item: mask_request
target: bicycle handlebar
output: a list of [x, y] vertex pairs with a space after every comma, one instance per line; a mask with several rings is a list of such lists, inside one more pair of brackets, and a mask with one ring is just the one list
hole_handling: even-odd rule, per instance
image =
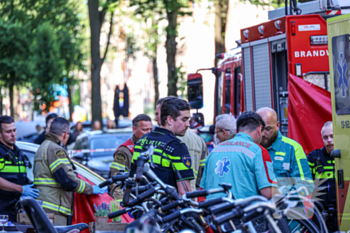
[[177, 207], [181, 205], [182, 203], [183, 205], [183, 200], [178, 200], [176, 201], [171, 203], [162, 207], [161, 206], [161, 211], [164, 212]]
[[166, 216], [163, 219], [162, 217], [162, 222], [165, 223], [170, 221], [181, 216], [182, 215], [187, 213], [191, 213], [202, 214], [203, 212], [203, 210], [191, 208], [184, 208], [186, 209], [179, 210], [171, 214]]
[[198, 208], [204, 208], [217, 204], [222, 203], [222, 198], [214, 198], [216, 199], [212, 199], [202, 202], [198, 203]]
[[129, 177], [129, 174], [118, 174], [114, 176], [113, 176], [105, 181], [99, 184], [99, 187], [102, 188], [108, 185], [110, 185], [118, 181], [123, 181]]
[[242, 209], [238, 207], [238, 208], [235, 209], [219, 216], [220, 217], [214, 217], [214, 222], [216, 225], [220, 225], [225, 222], [233, 218], [239, 217], [243, 215], [244, 213], [243, 209]]
[[126, 205], [128, 206], [133, 206], [141, 202], [145, 199], [151, 196], [155, 193], [156, 193], [156, 189], [153, 187], [147, 191], [143, 193], [138, 196], [137, 197], [137, 198], [131, 201]]
[[122, 215], [126, 213], [132, 209], [130, 208], [126, 208], [115, 212], [113, 212], [109, 214], [108, 213], [108, 217], [109, 219], [117, 217]]

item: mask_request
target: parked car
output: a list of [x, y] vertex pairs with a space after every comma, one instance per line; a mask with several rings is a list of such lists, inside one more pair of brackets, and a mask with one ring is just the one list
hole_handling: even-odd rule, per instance
[[[131, 128], [132, 126], [132, 121], [130, 119], [124, 118], [126, 119], [120, 120], [118, 122], [118, 128], [120, 129], [127, 128]], [[81, 122], [83, 126], [83, 132], [90, 132], [91, 130], [91, 121], [84, 121], [86, 122]], [[107, 119], [104, 119], [103, 122], [103, 130], [107, 130]], [[75, 130], [76, 123], [72, 123], [70, 128], [72, 132]]]
[[[124, 142], [131, 137], [133, 132], [128, 128], [126, 129], [120, 129], [104, 131], [93, 131], [79, 135], [76, 141], [76, 143], [73, 149], [73, 154], [72, 158], [76, 161], [82, 164], [98, 174], [105, 178], [109, 178], [109, 173], [110, 167], [113, 161], [113, 155], [116, 149]], [[97, 151], [90, 151], [92, 150], [99, 150]]]
[[[72, 161], [77, 169], [76, 172], [80, 174], [84, 177], [89, 180], [95, 184], [99, 184], [106, 180], [94, 172], [88, 169], [82, 165], [77, 162], [73, 160], [74, 161]], [[40, 145], [25, 142], [17, 141], [16, 144], [27, 156], [29, 159], [32, 165], [34, 166], [34, 157], [36, 152]], [[33, 170], [33, 168], [27, 168], [27, 172], [28, 178], [33, 181], [34, 181]]]

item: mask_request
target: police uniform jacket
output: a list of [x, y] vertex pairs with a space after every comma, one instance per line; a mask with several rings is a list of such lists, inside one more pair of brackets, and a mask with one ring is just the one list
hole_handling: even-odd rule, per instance
[[177, 188], [177, 182], [183, 180], [190, 180], [194, 179], [194, 174], [192, 165], [192, 161], [187, 148], [185, 144], [180, 141], [172, 132], [164, 128], [156, 127], [153, 131], [145, 135], [136, 143], [132, 159], [132, 166], [131, 175], [135, 174], [136, 168], [136, 162], [141, 153], [147, 150], [150, 145], [157, 146], [152, 156], [151, 161], [154, 167], [153, 172], [165, 183], [173, 186]]
[[[27, 176], [27, 172], [25, 164], [26, 163], [26, 157], [22, 151], [14, 144], [14, 149], [9, 148], [0, 141], [0, 176], [10, 182], [20, 185], [25, 185], [29, 183]], [[1, 211], [0, 210], [0, 214], [9, 214], [13, 211], [16, 201], [21, 197], [21, 193], [17, 192], [13, 192], [2, 190], [0, 188], [0, 208], [8, 206], [8, 207]], [[9, 202], [14, 203], [9, 206]], [[15, 221], [13, 218], [11, 221]]]
[[35, 155], [34, 162], [34, 180], [35, 188], [40, 189], [40, 195], [38, 199], [43, 201], [42, 206], [47, 213], [59, 213], [63, 215], [71, 215], [72, 213], [71, 207], [72, 205], [73, 192], [84, 194], [92, 194], [93, 190], [92, 186], [76, 177], [73, 168], [73, 166], [65, 150], [62, 146], [61, 142], [57, 136], [51, 133], [46, 133], [46, 140], [41, 145]]
[[312, 174], [313, 178], [314, 179], [319, 181], [314, 184], [320, 183], [319, 187], [320, 191], [324, 194], [315, 198], [320, 198], [322, 203], [325, 207], [329, 204], [333, 205], [336, 201], [336, 191], [335, 174], [334, 176], [335, 168], [335, 161], [326, 150], [324, 146], [322, 149], [317, 149], [311, 152], [308, 156], [308, 160]]

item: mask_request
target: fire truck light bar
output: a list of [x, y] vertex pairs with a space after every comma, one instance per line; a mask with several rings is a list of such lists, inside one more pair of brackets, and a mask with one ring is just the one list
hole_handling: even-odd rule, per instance
[[313, 45], [327, 45], [328, 43], [328, 39], [327, 35], [323, 35], [319, 36], [310, 36], [310, 44]]

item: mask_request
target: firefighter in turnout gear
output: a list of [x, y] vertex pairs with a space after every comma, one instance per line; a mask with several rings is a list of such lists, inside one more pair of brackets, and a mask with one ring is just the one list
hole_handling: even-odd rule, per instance
[[42, 206], [45, 212], [50, 213], [54, 213], [61, 223], [62, 222], [67, 221], [67, 216], [72, 215], [72, 204], [73, 192], [89, 195], [92, 194], [104, 193], [105, 191], [97, 186], [93, 186], [77, 178], [74, 172], [74, 166], [70, 160], [64, 147], [69, 139], [69, 128], [70, 124], [65, 118], [58, 117], [51, 124], [49, 133], [46, 134], [46, 140], [41, 145], [35, 155], [34, 162], [34, 183], [36, 188], [40, 190], [41, 194], [38, 200], [43, 201]]
[[327, 227], [330, 232], [338, 231], [336, 201], [336, 185], [334, 171], [335, 173], [335, 162], [334, 158], [329, 155], [334, 150], [333, 137], [333, 126], [332, 121], [327, 121], [324, 125], [321, 131], [322, 139], [325, 146], [321, 149], [317, 149], [311, 152], [308, 156], [308, 160], [312, 174], [314, 180], [318, 179], [321, 184], [318, 188], [320, 193], [323, 193], [323, 195], [313, 198], [320, 199], [322, 206], [323, 204], [324, 213], [322, 213], [326, 215], [326, 223]]
[[16, 202], [19, 200], [20, 196], [28, 196], [36, 198], [39, 196], [39, 190], [31, 188], [34, 184], [29, 184], [26, 167], [32, 168], [30, 162], [26, 155], [15, 145], [16, 139], [16, 127], [13, 118], [8, 116], [0, 116], [0, 191], [0, 215], [8, 215], [11, 222], [17, 222], [17, 214], [15, 206]]
[[[114, 160], [110, 168], [111, 177], [115, 175], [120, 171], [125, 171], [131, 168], [131, 163], [132, 157], [134, 150], [134, 146], [137, 141], [145, 134], [151, 132], [153, 127], [151, 118], [145, 114], [139, 114], [132, 120], [133, 128], [133, 133], [132, 137], [119, 146], [119, 147], [116, 151], [113, 156]], [[109, 185], [110, 192], [113, 191], [113, 196], [118, 200], [122, 201], [123, 196], [120, 188], [116, 188], [114, 191], [113, 190], [116, 184]]]

